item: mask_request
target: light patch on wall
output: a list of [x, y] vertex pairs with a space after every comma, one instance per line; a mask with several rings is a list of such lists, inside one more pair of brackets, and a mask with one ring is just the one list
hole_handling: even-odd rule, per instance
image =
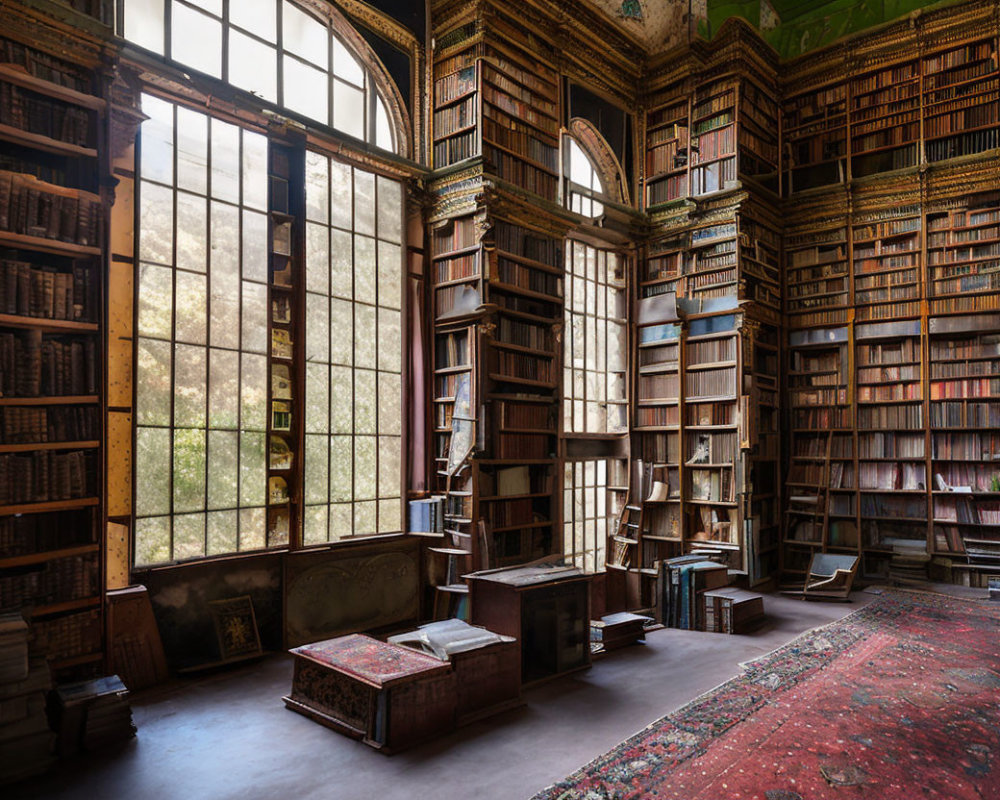
[[759, 26], [761, 31], [767, 31], [775, 29], [782, 23], [777, 12], [768, 0], [760, 0], [760, 21]]

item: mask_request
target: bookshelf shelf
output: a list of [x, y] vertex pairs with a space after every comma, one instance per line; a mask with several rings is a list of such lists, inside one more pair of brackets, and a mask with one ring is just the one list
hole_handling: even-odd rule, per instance
[[0, 230], [0, 247], [14, 248], [49, 254], [78, 257], [91, 256], [100, 256], [103, 251], [98, 247], [57, 240]]
[[44, 563], [48, 561], [63, 558], [67, 558], [95, 553], [99, 551], [100, 545], [95, 543], [63, 548], [57, 550], [37, 552], [28, 555], [5, 557], [0, 558], [0, 569], [7, 569]]
[[95, 148], [78, 145], [63, 141], [5, 124], [0, 124], [0, 141], [5, 141], [12, 144], [31, 148], [45, 152], [58, 155], [96, 159], [98, 154]]
[[6, 63], [0, 63], [0, 81], [5, 82], [40, 93], [54, 99], [95, 111], [104, 111], [107, 105], [106, 101], [100, 97], [75, 90], [69, 87], [59, 85], [35, 76], [29, 73], [17, 65]]
[[55, 332], [84, 332], [93, 333], [98, 331], [99, 327], [96, 323], [80, 322], [72, 320], [52, 319], [41, 317], [29, 317], [7, 314], [0, 314], [0, 327], [7, 327], [27, 329], [36, 329]]
[[0, 516], [23, 514], [39, 514], [54, 511], [61, 511], [96, 506], [101, 502], [99, 497], [86, 497], [73, 499], [6, 505], [0, 506]]

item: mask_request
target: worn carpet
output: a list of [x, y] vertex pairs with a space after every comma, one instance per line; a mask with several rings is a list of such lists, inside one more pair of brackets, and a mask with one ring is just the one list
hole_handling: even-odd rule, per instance
[[806, 633], [782, 648], [744, 666], [744, 673], [651, 725], [559, 783], [538, 794], [533, 800], [824, 800], [828, 798], [864, 798], [874, 800], [912, 800], [916, 798], [1000, 800], [1000, 604], [962, 600], [927, 593], [887, 590], [869, 605], [835, 623]]

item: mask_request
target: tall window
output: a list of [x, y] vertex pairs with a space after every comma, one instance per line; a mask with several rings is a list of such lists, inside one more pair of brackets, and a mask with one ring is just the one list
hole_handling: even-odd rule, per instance
[[330, 21], [317, 18], [290, 0], [120, 0], [121, 28], [125, 38], [172, 61], [224, 81], [290, 111], [388, 150], [395, 150], [393, 130], [386, 104], [373, 85], [372, 78], [341, 40], [332, 33]]
[[605, 192], [600, 177], [591, 160], [574, 138], [568, 136], [563, 139], [565, 143], [564, 160], [564, 195], [567, 206], [570, 210], [588, 217], [597, 217], [604, 213], [604, 205], [599, 199]]
[[621, 255], [577, 241], [566, 242], [566, 256], [564, 360], [564, 431], [568, 434], [599, 433], [623, 433], [627, 427], [626, 382], [627, 346], [625, 275]]
[[266, 470], [268, 307], [267, 139], [263, 136], [146, 94], [142, 111], [150, 118], [143, 124], [140, 166], [136, 352], [135, 561], [141, 565], [266, 547]]
[[306, 435], [305, 439], [304, 542], [311, 545], [348, 536], [400, 530], [402, 450], [401, 430], [402, 278], [401, 226], [402, 204], [400, 184], [311, 152], [306, 154]]

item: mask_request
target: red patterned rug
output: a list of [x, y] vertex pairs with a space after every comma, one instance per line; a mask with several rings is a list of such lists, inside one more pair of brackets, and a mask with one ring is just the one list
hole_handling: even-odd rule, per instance
[[535, 800], [822, 800], [826, 798], [1000, 800], [1000, 604], [959, 600], [939, 595], [892, 590], [836, 623], [808, 632], [776, 651], [745, 666], [744, 673], [646, 728], [582, 769], [536, 796]]

